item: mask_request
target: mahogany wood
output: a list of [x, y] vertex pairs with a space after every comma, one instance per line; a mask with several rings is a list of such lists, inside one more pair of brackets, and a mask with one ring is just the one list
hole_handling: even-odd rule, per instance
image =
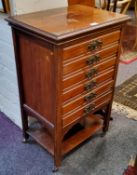
[[91, 105], [92, 107], [93, 105], [93, 109], [90, 113], [95, 111], [95, 109], [99, 106], [103, 106], [101, 105], [107, 102], [111, 99], [112, 95], [111, 93], [113, 92], [111, 91], [105, 94], [99, 98], [90, 102], [91, 103], [84, 105], [86, 106], [82, 105], [84, 106], [77, 108], [79, 109], [75, 109], [68, 114], [67, 113], [64, 117], [63, 115], [63, 126], [65, 127], [70, 124], [72, 125], [74, 121], [76, 121], [77, 119], [77, 121], [83, 117], [84, 117], [84, 112], [85, 108]]
[[64, 93], [66, 89], [66, 91], [71, 88], [69, 87], [72, 86], [74, 87], [75, 84], [79, 84], [82, 80], [82, 82], [90, 80], [93, 78], [95, 78], [98, 74], [98, 76], [103, 74], [104, 72], [105, 71], [111, 69], [113, 69], [115, 65], [114, 62], [115, 64], [115, 59], [113, 58], [114, 59], [110, 59], [110, 60], [105, 62], [106, 64], [105, 66], [103, 62], [100, 64], [96, 66], [92, 67], [88, 69], [89, 68], [86, 68], [83, 70], [78, 71], [74, 72], [73, 77], [72, 74], [67, 77], [65, 77], [65, 79], [63, 81]]
[[[92, 90], [98, 87], [102, 84], [106, 82], [107, 81], [112, 80], [114, 75], [114, 69], [110, 69], [112, 70], [107, 71], [104, 73], [89, 81], [85, 80], [87, 81], [80, 82], [76, 87], [76, 85], [70, 88], [65, 91], [64, 90], [63, 97], [63, 102], [65, 102], [69, 100], [73, 100], [71, 99], [74, 98], [80, 94], [85, 94], [89, 91], [85, 89], [85, 86], [93, 82], [93, 85], [90, 90]], [[95, 85], [94, 83], [95, 81]]]
[[[71, 78], [72, 80], [72, 76], [71, 76], [73, 73], [73, 79], [75, 79], [75, 81], [71, 80], [74, 84], [74, 82], [77, 83], [77, 82], [78, 81], [82, 81], [84, 79], [88, 79], [86, 80], [90, 79], [96, 75], [102, 74], [100, 73], [105, 70], [106, 70], [106, 69], [114, 66], [116, 61], [116, 55], [108, 59], [103, 61], [102, 63], [98, 64], [95, 66], [87, 66], [85, 65], [84, 69], [82, 66], [81, 69], [79, 67], [81, 66], [76, 62], [71, 64], [67, 64], [67, 67], [65, 64], [64, 72], [71, 73], [70, 75], [65, 76], [65, 80], [64, 83], [66, 83], [66, 78], [68, 82]], [[88, 72], [93, 71], [91, 70], [95, 70], [92, 75], [93, 76], [87, 76]], [[77, 80], [76, 82], [76, 76], [77, 78]], [[86, 59], [85, 63], [87, 61]], [[80, 76], [78, 77], [77, 77], [78, 75]], [[75, 73], [74, 71], [75, 69]], [[66, 87], [67, 89], [67, 86]]]
[[[78, 65], [80, 69], [81, 67], [85, 66], [88, 66], [87, 61], [90, 57], [95, 56], [99, 56], [99, 58], [97, 62], [94, 62], [91, 64], [89, 66], [91, 66], [101, 62], [101, 60], [102, 62], [104, 58], [105, 59], [111, 56], [113, 56], [111, 55], [117, 53], [118, 47], [119, 46], [118, 43], [116, 44], [112, 45], [106, 48], [99, 50], [101, 51], [97, 51], [94, 53], [88, 53], [84, 55], [85, 54], [81, 54], [80, 56], [69, 59], [64, 61], [64, 67], [70, 64], [75, 63], [77, 64], [74, 67], [77, 65]], [[70, 52], [71, 54], [71, 51]]]
[[101, 40], [103, 44], [102, 45], [102, 46], [97, 49], [96, 48], [96, 53], [98, 50], [98, 52], [111, 43], [111, 46], [113, 42], [115, 43], [116, 41], [117, 43], [120, 37], [120, 31], [118, 30], [119, 31], [115, 31], [111, 33], [110, 32], [99, 37], [95, 38], [94, 39], [92, 35], [92, 39], [89, 40], [89, 37], [88, 40], [88, 41], [82, 43], [82, 42], [76, 44], [72, 46], [72, 45], [68, 47], [64, 48], [64, 53], [63, 57], [65, 60], [69, 58], [72, 58], [77, 56], [82, 55], [89, 53], [90, 53], [90, 54], [95, 52], [91, 52], [87, 50], [88, 46], [92, 41]]
[[16, 25], [18, 24], [21, 28], [19, 29], [25, 32], [24, 29], [28, 31], [31, 31], [31, 35], [37, 35], [45, 38], [42, 39], [48, 40], [51, 44], [52, 43], [63, 40], [67, 40], [68, 42], [68, 38], [75, 40], [75, 36], [79, 34], [79, 40], [81, 35], [90, 33], [90, 36], [96, 36], [96, 34], [92, 35], [94, 30], [95, 33], [99, 33], [98, 37], [102, 31], [99, 30], [102, 29], [108, 33], [107, 30], [110, 31], [108, 27], [112, 27], [111, 33], [113, 31], [113, 27], [118, 27], [120, 30], [120, 28], [119, 24], [123, 23], [130, 19], [127, 15], [120, 14], [116, 13], [111, 13], [103, 10], [90, 7], [81, 5], [75, 5], [65, 8], [61, 8], [55, 9], [39, 12], [11, 17], [8, 18], [8, 21]]
[[63, 147], [62, 151], [63, 155], [68, 153], [70, 151], [75, 148], [86, 140], [93, 135], [93, 134], [102, 129], [102, 121], [97, 117], [92, 115], [87, 118], [90, 118], [90, 120], [94, 120], [94, 122], [91, 126], [84, 129], [79, 132], [65, 141], [64, 140]]
[[[78, 98], [74, 99], [71, 101], [63, 105], [63, 114], [67, 114], [69, 112], [73, 110], [81, 105], [89, 103], [91, 100], [92, 102], [94, 98], [95, 99], [99, 97], [102, 93], [106, 93], [106, 92], [110, 91], [113, 85], [113, 81], [114, 80], [110, 81], [97, 88], [94, 89], [96, 90], [91, 91], [85, 95], [80, 95]], [[85, 97], [91, 96], [90, 95], [94, 97], [92, 97], [88, 100], [89, 99], [85, 100]]]
[[90, 6], [95, 7], [95, 0], [83, 0], [85, 1], [81, 0], [68, 0], [68, 4], [69, 6], [79, 4]]
[[[23, 137], [27, 140], [29, 135], [30, 135], [54, 156], [54, 163], [56, 167], [60, 166], [63, 155], [83, 142], [97, 131], [101, 129], [108, 130], [115, 83], [118, 64], [118, 59], [120, 52], [120, 43], [121, 31], [125, 22], [129, 20], [129, 16], [117, 14], [86, 6], [79, 5], [75, 5], [67, 8], [63, 8], [10, 17], [7, 20], [12, 27], [17, 69], [20, 97], [23, 131]], [[88, 129], [86, 121], [90, 117], [96, 124], [96, 119], [97, 117], [99, 122], [100, 120], [95, 113], [105, 109], [104, 122], [100, 122], [96, 125], [91, 125]], [[66, 139], [65, 138], [72, 128], [76, 129], [77, 123], [83, 128], [75, 134]], [[28, 115], [38, 119], [39, 127], [34, 127], [33, 123], [28, 126]], [[90, 94], [96, 93], [94, 99]]]
[[33, 126], [30, 126], [30, 127], [27, 131], [28, 134], [33, 138], [42, 146], [49, 151], [50, 154], [54, 155], [54, 144], [53, 140], [51, 136], [45, 128], [46, 127], [36, 128], [35, 126], [35, 129], [31, 128]]

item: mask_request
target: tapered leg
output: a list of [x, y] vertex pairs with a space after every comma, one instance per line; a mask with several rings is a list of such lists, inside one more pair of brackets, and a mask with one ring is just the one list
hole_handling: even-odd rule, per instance
[[55, 151], [54, 155], [55, 153], [54, 158], [54, 163], [53, 172], [54, 172], [58, 171], [60, 166], [61, 166], [62, 157], [61, 150], [61, 144], [57, 145], [57, 146], [55, 150]]
[[103, 132], [107, 132], [109, 127], [109, 123], [111, 118], [110, 114], [111, 115], [112, 102], [111, 104], [110, 102], [107, 106], [106, 111], [106, 113], [104, 117], [104, 123]]
[[[108, 111], [108, 107], [104, 107], [106, 108], [102, 109], [96, 113], [102, 115], [102, 118], [104, 121]], [[113, 119], [110, 115], [110, 120], [114, 120]]]
[[22, 123], [23, 137], [23, 143], [26, 143], [29, 137], [28, 133], [27, 135], [28, 125], [28, 116], [24, 110], [22, 108]]
[[54, 165], [52, 172], [54, 173], [58, 171], [59, 169], [60, 168]]
[[56, 154], [54, 158], [54, 163], [53, 172], [57, 172], [58, 171], [60, 166], [61, 166], [61, 161], [62, 159], [60, 155], [57, 156]]

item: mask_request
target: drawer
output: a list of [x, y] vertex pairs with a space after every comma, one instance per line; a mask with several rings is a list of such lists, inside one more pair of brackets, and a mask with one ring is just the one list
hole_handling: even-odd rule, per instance
[[108, 92], [110, 93], [105, 94], [97, 99], [93, 101], [89, 104], [78, 109], [74, 111], [68, 115], [63, 116], [63, 126], [64, 128], [68, 126], [69, 125], [70, 125], [79, 120], [83, 117], [85, 117], [92, 113], [97, 109], [102, 106], [106, 104], [111, 100], [112, 96], [112, 92]]
[[114, 43], [115, 42], [119, 42], [120, 36], [120, 30], [119, 30], [106, 34], [102, 35], [98, 37], [87, 40], [89, 41], [79, 43], [72, 46], [67, 47], [63, 49], [63, 59], [65, 60], [76, 57], [82, 55], [89, 53], [94, 52], [103, 48], [110, 44]]
[[111, 91], [114, 83], [114, 81], [112, 80], [99, 87], [87, 94], [79, 97], [74, 100], [72, 100], [72, 101], [68, 103], [63, 106], [63, 115], [65, 115], [73, 110], [74, 110], [82, 105], [85, 105], [98, 98], [103, 94], [108, 93], [106, 92]]
[[70, 100], [78, 95], [86, 94], [87, 93], [100, 86], [100, 84], [105, 83], [105, 81], [113, 80], [114, 72], [115, 72], [113, 68], [112, 70], [107, 71], [104, 73], [100, 75], [95, 78], [94, 77], [91, 81], [87, 81], [76, 86], [75, 86], [72, 88], [68, 90], [63, 93], [63, 102], [67, 102], [65, 101]]
[[91, 68], [90, 69], [86, 68], [83, 68], [83, 71], [81, 68], [81, 71], [74, 73], [71, 75], [64, 78], [63, 83], [63, 88], [65, 89], [70, 87], [68, 86], [71, 86], [75, 84], [79, 83], [84, 80], [88, 81], [89, 80], [93, 78], [98, 75], [103, 74], [101, 73], [107, 69], [111, 69], [115, 67], [116, 59], [116, 57], [112, 57], [114, 58], [109, 58], [109, 59], [95, 66], [91, 66]]
[[92, 66], [98, 64], [103, 61], [107, 58], [110, 57], [115, 54], [115, 56], [118, 50], [118, 45], [115, 45], [106, 49], [104, 49], [100, 51], [95, 54], [89, 55], [90, 56], [85, 56], [75, 59], [72, 60], [74, 61], [69, 62], [65, 64], [64, 63], [63, 70], [63, 75], [68, 75], [66, 74], [72, 73], [72, 72], [87, 66], [88, 67], [90, 68]]

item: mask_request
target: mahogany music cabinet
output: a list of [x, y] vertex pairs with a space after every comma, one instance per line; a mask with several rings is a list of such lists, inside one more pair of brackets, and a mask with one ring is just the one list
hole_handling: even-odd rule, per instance
[[[29, 14], [9, 17], [7, 20], [12, 28], [15, 51], [16, 63], [19, 87], [23, 129], [23, 134], [25, 141], [31, 136], [40, 144], [54, 156], [55, 164], [57, 168], [61, 165], [61, 160], [63, 156], [90, 137], [96, 132], [100, 130], [107, 131], [109, 123], [113, 96], [118, 64], [118, 59], [120, 52], [120, 44], [121, 32], [124, 24], [129, 20], [128, 16], [80, 5], [75, 5], [64, 8], [61, 8], [33, 13]], [[33, 117], [38, 120], [28, 121], [29, 116]]]

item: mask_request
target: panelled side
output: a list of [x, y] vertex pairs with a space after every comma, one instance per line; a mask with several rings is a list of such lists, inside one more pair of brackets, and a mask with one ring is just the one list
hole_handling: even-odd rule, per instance
[[19, 48], [19, 62], [21, 66], [20, 75], [21, 73], [22, 80], [23, 92], [24, 96], [23, 101], [23, 105], [37, 115], [37, 114], [41, 116], [46, 119], [49, 123], [53, 124], [54, 122], [54, 118], [53, 107], [55, 102], [54, 101], [54, 97], [55, 86], [54, 83], [55, 83], [54, 78], [54, 71], [53, 69], [54, 61], [53, 59], [54, 57], [52, 49], [52, 45], [48, 45], [38, 40], [32, 38], [23, 34], [19, 34], [18, 38]]

